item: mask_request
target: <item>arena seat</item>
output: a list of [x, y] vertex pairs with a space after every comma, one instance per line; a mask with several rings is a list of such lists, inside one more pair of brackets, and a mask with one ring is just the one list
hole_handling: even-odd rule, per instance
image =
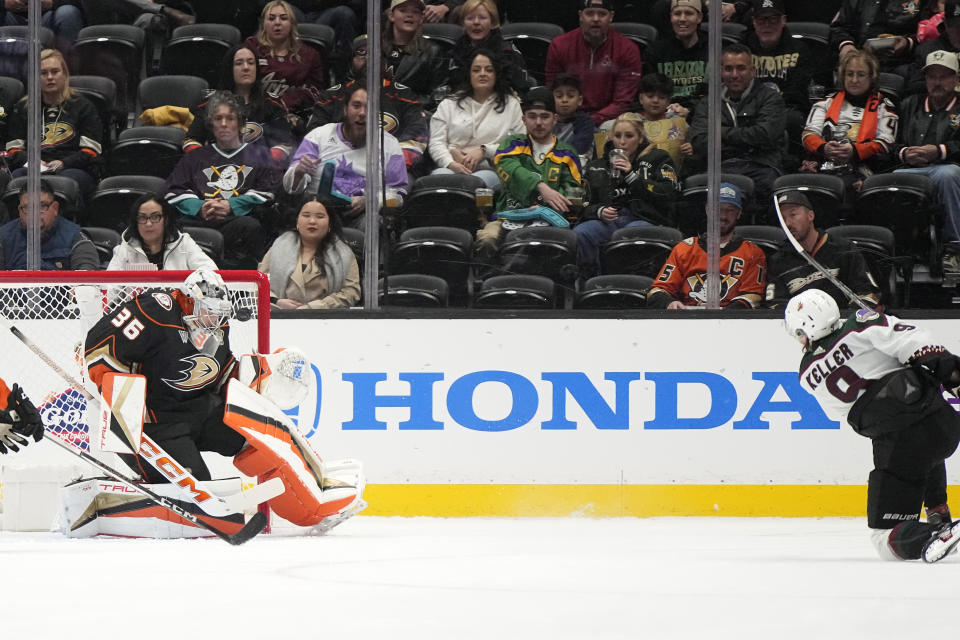
[[[24, 25], [6, 25], [0, 27], [0, 40], [6, 41], [17, 40], [25, 43], [29, 41], [29, 35], [28, 26]], [[39, 31], [39, 36], [42, 49], [55, 48], [55, 34], [50, 28], [40, 26]]]
[[82, 230], [90, 239], [96, 247], [100, 261], [101, 268], [105, 271], [113, 255], [113, 249], [122, 242], [121, 234], [114, 229], [109, 228], [85, 226]]
[[218, 82], [219, 69], [222, 58], [231, 47], [241, 41], [242, 37], [240, 30], [232, 24], [221, 24], [198, 23], [179, 27], [173, 30], [171, 38], [164, 46], [160, 66], [161, 73], [167, 75], [187, 75], [200, 77], [206, 80], [210, 86], [216, 86]]
[[126, 228], [132, 205], [141, 197], [151, 192], [163, 198], [164, 194], [165, 179], [153, 176], [124, 175], [104, 178], [97, 187], [88, 204], [85, 224], [113, 229], [121, 233]]
[[165, 178], [169, 176], [182, 155], [182, 144], [185, 134], [184, 130], [171, 126], [143, 126], [127, 129], [120, 133], [117, 143], [110, 151], [107, 161], [108, 173], [113, 176], [124, 175], [144, 175]]
[[13, 77], [0, 76], [0, 105], [8, 116], [16, 102], [22, 98], [25, 93], [25, 88], [22, 81]]
[[336, 35], [332, 27], [328, 25], [315, 23], [304, 22], [299, 24], [297, 28], [302, 41], [315, 49], [319, 52], [324, 64], [327, 83], [331, 82], [330, 77], [330, 68], [329, 61], [332, 53], [335, 47]]
[[651, 225], [647, 226], [626, 227], [615, 231], [610, 240], [600, 248], [601, 269], [604, 274], [626, 274], [656, 277], [674, 246], [683, 240], [683, 235], [677, 228]]
[[779, 251], [787, 239], [785, 233], [782, 228], [778, 226], [762, 225], [738, 225], [735, 233], [743, 239], [750, 241], [763, 250], [766, 257], [768, 267], [772, 255]]
[[474, 307], [481, 308], [532, 309], [554, 309], [556, 304], [556, 285], [552, 280], [544, 276], [532, 275], [502, 275], [491, 277], [483, 281], [474, 301]]
[[425, 39], [436, 44], [445, 54], [450, 52], [458, 40], [464, 33], [463, 29], [460, 25], [449, 23], [424, 23], [422, 26], [422, 34]]
[[541, 85], [545, 84], [545, 68], [548, 49], [551, 41], [556, 37], [564, 33], [564, 29], [560, 25], [542, 22], [515, 22], [502, 25], [501, 32], [504, 40], [512, 43], [522, 54], [529, 74], [534, 78], [537, 84]]
[[649, 24], [630, 22], [615, 22], [610, 25], [613, 30], [618, 32], [625, 36], [636, 44], [642, 54], [648, 45], [656, 40], [658, 36], [657, 28]]
[[103, 126], [103, 147], [106, 153], [112, 147], [120, 131], [126, 127], [126, 114], [117, 110], [116, 105], [117, 90], [115, 82], [109, 78], [101, 76], [78, 75], [70, 77], [70, 85], [72, 89], [92, 102], [97, 109]]
[[573, 284], [577, 277], [577, 235], [572, 229], [549, 226], [529, 226], [509, 231], [504, 238], [498, 254], [496, 271], [503, 274], [519, 274], [544, 276], [560, 283]]
[[85, 27], [80, 31], [74, 47], [78, 75], [100, 75], [111, 79], [115, 82], [118, 98], [118, 109], [122, 112], [130, 111], [136, 98], [135, 92], [145, 71], [144, 55], [145, 35], [144, 30], [130, 25], [112, 24], [103, 24]]
[[592, 277], [585, 282], [583, 288], [577, 295], [573, 305], [575, 309], [615, 309], [644, 308], [646, 304], [646, 294], [653, 282], [652, 278], [646, 276], [626, 274], [611, 274]]
[[143, 110], [165, 106], [177, 106], [192, 109], [202, 100], [209, 87], [209, 83], [201, 77], [186, 75], [167, 75], [165, 76], [154, 76], [143, 80], [138, 87], [138, 123], [140, 114]]
[[445, 175], [429, 175], [417, 179], [407, 198], [402, 214], [402, 222], [407, 228], [429, 226], [458, 227], [472, 232], [478, 230], [481, 219], [481, 211], [476, 202], [476, 189], [486, 187], [481, 179], [472, 175], [449, 174]]
[[365, 249], [365, 236], [362, 230], [350, 227], [343, 227], [341, 231], [343, 240], [353, 252], [357, 261], [361, 279], [363, 275], [364, 269], [365, 257], [364, 253]]
[[422, 274], [398, 274], [379, 279], [378, 298], [382, 306], [425, 307], [444, 307], [448, 305], [449, 294], [447, 282], [440, 277]]
[[900, 74], [882, 72], [879, 75], [878, 83], [880, 92], [884, 94], [888, 99], [896, 105], [899, 105], [900, 100], [903, 95], [906, 80]]
[[[888, 307], [896, 303], [895, 293], [896, 291], [894, 267], [903, 262], [896, 260], [895, 240], [893, 231], [887, 228], [873, 225], [842, 225], [827, 229], [827, 233], [839, 239], [847, 240], [860, 250], [881, 291], [881, 302]], [[907, 302], [910, 296], [904, 295]], [[913, 261], [908, 259], [911, 267]]]
[[453, 299], [467, 301], [472, 292], [471, 281], [471, 254], [474, 237], [472, 233], [462, 228], [430, 226], [408, 229], [402, 233], [398, 241], [390, 250], [389, 268], [391, 274], [419, 273], [441, 277], [446, 281]]
[[191, 237], [204, 252], [209, 257], [218, 265], [222, 265], [224, 258], [224, 239], [222, 234], [219, 230], [208, 227], [195, 225], [183, 225], [183, 232], [189, 234]]

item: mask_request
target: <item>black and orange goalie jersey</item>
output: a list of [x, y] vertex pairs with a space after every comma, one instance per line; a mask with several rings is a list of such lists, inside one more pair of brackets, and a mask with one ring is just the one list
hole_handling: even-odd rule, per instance
[[146, 405], [153, 421], [158, 421], [158, 415], [187, 413], [203, 416], [222, 403], [219, 392], [232, 373], [236, 363], [229, 349], [229, 326], [223, 326], [224, 342], [212, 357], [201, 353], [190, 342], [188, 330], [183, 321], [183, 311], [174, 295], [158, 291], [147, 291], [102, 318], [86, 335], [85, 358], [91, 379], [99, 385], [103, 375], [110, 372], [139, 373], [146, 377]]
[[[647, 302], [650, 307], [666, 308], [670, 302], [677, 300], [688, 306], [706, 305], [706, 286], [707, 256], [704, 237], [696, 238], [690, 237], [679, 243], [674, 247], [648, 293]], [[735, 235], [721, 250], [720, 263], [720, 306], [756, 308], [763, 299], [766, 283], [766, 258], [762, 250], [754, 244]]]

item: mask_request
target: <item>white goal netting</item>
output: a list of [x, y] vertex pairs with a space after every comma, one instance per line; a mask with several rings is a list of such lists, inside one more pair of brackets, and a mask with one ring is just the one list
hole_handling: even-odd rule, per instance
[[[47, 429], [78, 448], [90, 451], [89, 428], [91, 420], [84, 395], [46, 364], [9, 330], [13, 326], [35, 343], [78, 383], [87, 384], [83, 355], [86, 331], [102, 317], [110, 314], [138, 295], [149, 290], [174, 291], [190, 273], [185, 271], [128, 272], [118, 271], [98, 272], [0, 272], [0, 375], [10, 387], [19, 383], [40, 411]], [[269, 352], [269, 285], [265, 276], [257, 272], [220, 272], [229, 288], [236, 316], [230, 321], [230, 347], [234, 353]], [[34, 447], [29, 447], [15, 459], [36, 464]]]

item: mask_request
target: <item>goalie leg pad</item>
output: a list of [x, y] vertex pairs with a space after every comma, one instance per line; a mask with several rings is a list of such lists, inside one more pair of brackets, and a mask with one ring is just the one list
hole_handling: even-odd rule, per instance
[[243, 473], [266, 481], [276, 477], [281, 479], [286, 488], [284, 493], [267, 502], [277, 515], [299, 526], [311, 526], [349, 507], [359, 500], [363, 489], [362, 473], [343, 474], [339, 473], [327, 474], [325, 465], [285, 414], [272, 403], [236, 380], [231, 380], [228, 387], [228, 399], [223, 421], [246, 438], [248, 446], [235, 457], [234, 464]]

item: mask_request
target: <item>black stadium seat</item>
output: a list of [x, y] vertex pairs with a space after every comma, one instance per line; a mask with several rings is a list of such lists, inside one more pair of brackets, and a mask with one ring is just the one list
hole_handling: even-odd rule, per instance
[[421, 307], [447, 307], [449, 295], [447, 282], [440, 277], [422, 274], [397, 274], [380, 279], [378, 297], [381, 305], [386, 306]]
[[92, 102], [97, 109], [103, 128], [103, 147], [108, 150], [114, 142], [120, 130], [126, 127], [126, 113], [120, 112], [116, 106], [117, 91], [115, 82], [109, 78], [102, 76], [75, 75], [70, 77], [70, 85], [72, 89]]
[[683, 240], [681, 232], [677, 228], [651, 225], [645, 226], [626, 227], [615, 231], [611, 236], [611, 240], [601, 247], [601, 258], [602, 272], [606, 274], [629, 274], [656, 277], [674, 246]]
[[646, 306], [646, 294], [653, 282], [652, 278], [645, 276], [625, 274], [599, 275], [588, 279], [574, 301], [574, 309], [611, 309], [642, 308]]
[[416, 180], [407, 198], [403, 212], [403, 221], [406, 227], [437, 226], [445, 226], [462, 228], [471, 231], [476, 231], [480, 226], [481, 211], [476, 202], [476, 190], [486, 186], [481, 179], [472, 175], [448, 174], [446, 175], [428, 175]]
[[182, 155], [182, 144], [186, 133], [181, 129], [170, 126], [143, 126], [124, 130], [119, 136], [116, 144], [109, 153], [107, 164], [109, 175], [145, 175], [165, 178], [169, 176]]
[[657, 28], [649, 24], [629, 22], [615, 22], [610, 25], [612, 29], [620, 33], [637, 44], [642, 54], [650, 43], [657, 39], [658, 33]]
[[[56, 198], [60, 203], [59, 215], [83, 224], [83, 204], [79, 187], [76, 181], [69, 177], [56, 175], [41, 175], [41, 179], [47, 182], [54, 192]], [[3, 195], [2, 200], [11, 216], [17, 211], [19, 204], [19, 191], [27, 180], [27, 176], [22, 176], [13, 179], [9, 182]]]
[[781, 176], [776, 179], [773, 186], [773, 194], [777, 196], [787, 191], [797, 190], [803, 192], [813, 205], [815, 213], [815, 224], [818, 228], [823, 229], [841, 223], [844, 216], [842, 208], [845, 191], [845, 185], [843, 179], [835, 175], [814, 173], [798, 173]]
[[403, 231], [398, 242], [390, 249], [390, 274], [417, 273], [438, 276], [447, 282], [454, 297], [466, 299], [470, 292], [471, 266], [471, 252], [473, 241], [473, 234], [465, 229], [453, 227], [417, 227]]
[[529, 73], [539, 85], [545, 84], [545, 68], [548, 49], [551, 41], [556, 37], [564, 33], [564, 29], [556, 24], [532, 22], [516, 22], [503, 25], [501, 31], [504, 40], [511, 42], [522, 54]]
[[223, 57], [232, 46], [240, 42], [242, 37], [239, 28], [229, 24], [219, 24], [199, 23], [180, 27], [173, 30], [171, 38], [164, 47], [161, 59], [161, 73], [167, 75], [190, 75], [203, 78], [212, 86], [217, 85], [220, 64]]
[[145, 33], [143, 29], [131, 25], [113, 24], [103, 24], [85, 27], [80, 32], [74, 46], [74, 50], [77, 61], [77, 72], [82, 75], [98, 75], [107, 77], [115, 81], [118, 97], [118, 109], [123, 112], [129, 111], [134, 102], [136, 89], [144, 72], [144, 55]]
[[98, 254], [100, 261], [101, 268], [105, 270], [113, 255], [113, 249], [122, 242], [121, 234], [114, 229], [108, 228], [84, 226], [83, 231], [91, 240], [97, 249]]
[[555, 307], [556, 301], [556, 286], [551, 279], [536, 275], [503, 275], [489, 278], [484, 280], [474, 302], [474, 306], [478, 308], [538, 309], [551, 309]]
[[422, 25], [422, 32], [424, 39], [434, 43], [444, 52], [449, 52], [464, 32], [460, 25], [448, 23], [426, 23]]
[[768, 267], [769, 265], [771, 256], [782, 248], [787, 239], [785, 233], [782, 228], [778, 226], [762, 225], [738, 225], [736, 229], [736, 234], [742, 238], [751, 241], [764, 251], [767, 261]]
[[558, 282], [572, 284], [577, 278], [577, 235], [572, 229], [549, 226], [530, 226], [510, 231], [505, 235], [498, 254], [497, 269], [504, 274], [527, 274], [544, 276]]
[[873, 225], [843, 225], [827, 229], [827, 233], [836, 238], [850, 241], [858, 248], [863, 256], [881, 291], [881, 302], [888, 307], [896, 302], [894, 295], [895, 289], [894, 267], [897, 265], [894, 235], [893, 231], [887, 228]]
[[163, 198], [165, 181], [163, 177], [129, 175], [103, 178], [88, 203], [88, 213], [85, 223], [94, 226], [111, 228], [121, 233], [126, 228], [132, 205], [145, 194], [154, 193]]
[[6, 113], [5, 117], [9, 117], [13, 107], [18, 100], [25, 94], [25, 88], [23, 83], [18, 79], [4, 76], [0, 76], [0, 105]]
[[223, 263], [224, 255], [224, 239], [222, 234], [219, 230], [207, 227], [192, 225], [183, 225], [183, 232], [189, 234], [191, 237], [204, 252], [209, 257], [219, 266]]
[[201, 77], [187, 75], [167, 75], [147, 78], [140, 83], [138, 89], [138, 108], [141, 112], [147, 109], [164, 106], [178, 106], [192, 109], [201, 101], [209, 87], [209, 83]]

